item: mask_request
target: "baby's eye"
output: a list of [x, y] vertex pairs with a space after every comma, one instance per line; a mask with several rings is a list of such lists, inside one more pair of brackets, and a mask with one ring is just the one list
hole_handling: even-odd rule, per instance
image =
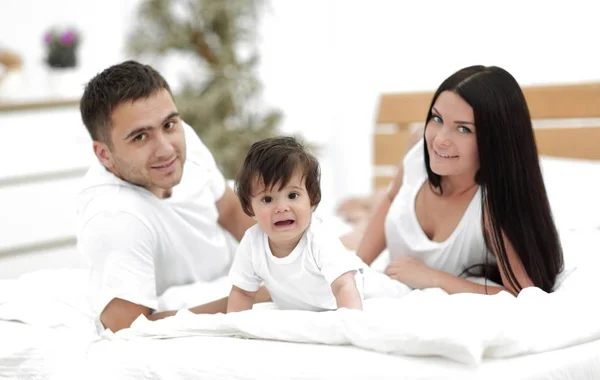
[[299, 196], [299, 194], [295, 192], [291, 193], [290, 193], [288, 197], [289, 197], [289, 199], [293, 200], [298, 198]]
[[263, 197], [262, 201], [265, 203], [271, 203], [273, 199], [271, 196], [266, 196], [264, 197]]

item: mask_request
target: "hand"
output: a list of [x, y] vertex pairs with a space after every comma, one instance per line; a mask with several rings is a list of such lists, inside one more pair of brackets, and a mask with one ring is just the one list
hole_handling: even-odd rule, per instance
[[389, 264], [385, 270], [385, 274], [394, 279], [401, 282], [414, 289], [423, 289], [427, 288], [438, 287], [437, 282], [437, 277], [438, 271], [429, 267], [417, 259], [410, 257], [400, 257], [395, 259]]

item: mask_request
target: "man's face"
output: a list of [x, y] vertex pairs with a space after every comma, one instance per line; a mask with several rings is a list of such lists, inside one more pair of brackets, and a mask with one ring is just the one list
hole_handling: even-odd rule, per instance
[[120, 178], [131, 183], [145, 188], [161, 199], [170, 196], [172, 188], [181, 181], [186, 153], [185, 137], [182, 123], [170, 93], [164, 89], [156, 92], [146, 99], [141, 99], [131, 102], [125, 102], [117, 106], [112, 113], [112, 128], [110, 132], [112, 147], [97, 141], [93, 142], [95, 153], [108, 170]]

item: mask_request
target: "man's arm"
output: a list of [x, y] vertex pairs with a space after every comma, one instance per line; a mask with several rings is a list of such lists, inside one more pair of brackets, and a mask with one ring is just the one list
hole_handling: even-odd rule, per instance
[[115, 298], [105, 307], [100, 316], [100, 320], [105, 328], [115, 332], [125, 328], [129, 328], [135, 319], [136, 319], [141, 315], [148, 317], [151, 311], [149, 308], [119, 298]]
[[[140, 315], [144, 315], [149, 320], [154, 321], [175, 315], [178, 311], [164, 311], [151, 314], [151, 309], [119, 298], [115, 298], [108, 304], [101, 314], [100, 319], [104, 327], [114, 332], [116, 332], [122, 329], [131, 327], [131, 325]], [[208, 303], [190, 308], [190, 311], [197, 314], [208, 314], [225, 313], [227, 306], [228, 298], [226, 297]]]
[[221, 199], [216, 202], [216, 204], [219, 214], [218, 223], [235, 237], [239, 241], [241, 240], [246, 230], [250, 227], [255, 224], [254, 220], [243, 212], [240, 202], [238, 198], [230, 187], [226, 185], [226, 189]]

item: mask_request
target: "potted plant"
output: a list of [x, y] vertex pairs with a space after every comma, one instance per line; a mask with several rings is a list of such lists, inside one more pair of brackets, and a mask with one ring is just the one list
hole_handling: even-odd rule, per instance
[[45, 62], [47, 66], [47, 84], [46, 95], [55, 98], [76, 98], [80, 96], [83, 90], [83, 85], [80, 81], [78, 70], [78, 58], [77, 53], [81, 40], [81, 34], [74, 28], [63, 28], [53, 27], [46, 32], [43, 37], [43, 41], [46, 48]]
[[46, 62], [49, 67], [58, 69], [69, 68], [77, 67], [77, 51], [80, 41], [80, 35], [74, 28], [68, 28], [61, 30], [56, 28], [52, 28], [44, 34], [44, 42], [47, 49]]

